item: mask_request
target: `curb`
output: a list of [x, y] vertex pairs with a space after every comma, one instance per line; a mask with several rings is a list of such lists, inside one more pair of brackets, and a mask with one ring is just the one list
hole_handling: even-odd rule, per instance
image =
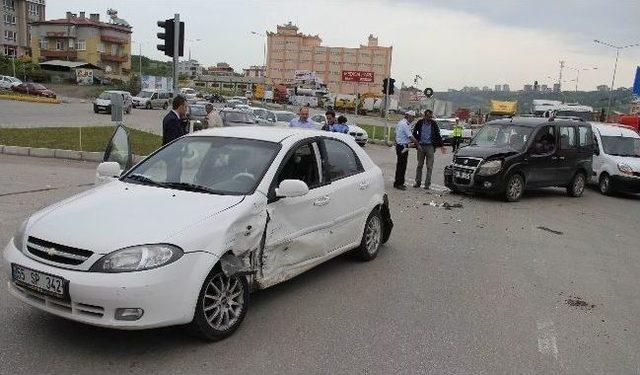
[[[23, 156], [28, 156], [42, 158], [48, 158], [94, 162], [99, 163], [103, 161], [104, 156], [104, 152], [97, 152], [55, 149], [30, 147], [14, 146], [0, 145], [0, 154]], [[133, 163], [136, 164], [148, 156], [146, 155], [137, 155], [133, 154], [132, 159]]]

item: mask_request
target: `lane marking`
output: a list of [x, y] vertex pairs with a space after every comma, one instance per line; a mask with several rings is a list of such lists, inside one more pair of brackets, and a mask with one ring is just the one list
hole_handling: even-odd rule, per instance
[[551, 356], [557, 361], [558, 360], [559, 352], [557, 345], [557, 340], [553, 323], [551, 320], [543, 320], [538, 322], [537, 323], [538, 335], [537, 339], [538, 345], [538, 351], [543, 354]]

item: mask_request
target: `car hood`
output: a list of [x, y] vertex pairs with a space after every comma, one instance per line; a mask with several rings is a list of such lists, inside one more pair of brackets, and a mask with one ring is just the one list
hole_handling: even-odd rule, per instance
[[243, 196], [216, 195], [183, 191], [114, 181], [73, 197], [38, 213], [32, 217], [27, 231], [29, 235], [51, 242], [105, 254], [126, 247], [143, 244], [170, 242], [171, 237], [183, 232], [190, 227], [243, 201]]
[[463, 157], [476, 157], [480, 158], [497, 157], [505, 157], [515, 155], [521, 152], [508, 147], [490, 147], [470, 146], [466, 146], [461, 148], [457, 151], [456, 156]]
[[608, 155], [606, 156], [610, 158], [617, 164], [625, 164], [629, 166], [633, 169], [634, 172], [640, 172], [640, 157], [632, 157], [622, 156], [612, 155]]

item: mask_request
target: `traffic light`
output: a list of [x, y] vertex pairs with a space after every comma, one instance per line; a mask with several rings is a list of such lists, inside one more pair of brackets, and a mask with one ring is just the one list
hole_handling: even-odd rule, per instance
[[424, 90], [424, 94], [427, 98], [431, 98], [429, 97], [433, 96], [434, 92], [432, 88], [427, 88]]
[[[162, 21], [158, 21], [157, 24], [164, 31], [156, 34], [158, 38], [164, 41], [163, 44], [158, 44], [157, 49], [164, 52], [165, 55], [172, 57], [174, 56], [174, 43], [175, 39], [174, 26], [174, 19], [169, 19]], [[178, 43], [179, 45], [179, 56], [184, 56], [184, 22], [180, 22], [179, 29]]]

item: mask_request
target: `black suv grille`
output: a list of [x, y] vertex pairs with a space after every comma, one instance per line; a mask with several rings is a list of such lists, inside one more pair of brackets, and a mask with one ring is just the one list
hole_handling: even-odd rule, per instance
[[32, 254], [40, 258], [54, 262], [69, 265], [79, 265], [88, 259], [93, 253], [93, 252], [86, 250], [74, 248], [50, 242], [29, 236], [27, 243], [27, 250]]
[[479, 159], [463, 157], [456, 157], [454, 163], [460, 165], [471, 167], [476, 167], [480, 163]]

